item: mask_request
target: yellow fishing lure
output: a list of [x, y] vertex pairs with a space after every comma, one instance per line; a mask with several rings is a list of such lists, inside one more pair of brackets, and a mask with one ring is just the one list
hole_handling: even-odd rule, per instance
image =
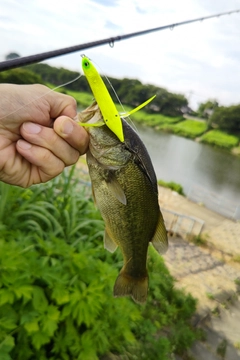
[[[148, 104], [155, 96], [152, 97], [148, 100], [134, 109], [129, 112], [120, 115], [117, 110], [115, 105], [102, 79], [100, 75], [90, 60], [86, 56], [82, 56], [82, 68], [85, 75], [92, 91], [95, 99], [99, 107], [103, 117], [104, 122], [109, 128], [118, 138], [122, 142], [124, 142], [124, 137], [122, 124], [121, 117], [125, 117], [129, 116]], [[94, 126], [94, 124], [82, 124], [80, 125], [87, 126]]]

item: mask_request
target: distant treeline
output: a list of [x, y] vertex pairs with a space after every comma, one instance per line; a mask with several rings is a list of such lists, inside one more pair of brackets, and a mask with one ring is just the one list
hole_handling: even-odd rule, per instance
[[[154, 100], [145, 110], [151, 113], [160, 113], [169, 116], [177, 116], [182, 115], [183, 111], [187, 108], [188, 102], [184, 95], [172, 93], [163, 88], [148, 84], [144, 85], [138, 80], [125, 78], [121, 80], [116, 78], [108, 78], [121, 101], [125, 105], [135, 107], [142, 103], [154, 95], [157, 97]], [[80, 73], [61, 68], [53, 67], [49, 65], [40, 63], [23, 67], [25, 68], [11, 70], [0, 73], [0, 82], [5, 82], [19, 84], [44, 83], [49, 83], [57, 86], [68, 82], [77, 77]], [[81, 80], [68, 85], [68, 89], [76, 91], [91, 92], [85, 76], [80, 79]], [[106, 87], [111, 88], [107, 80], [105, 80]]]
[[[173, 117], [180, 116], [184, 113], [191, 113], [200, 117], [206, 120], [209, 129], [213, 128], [217, 128], [230, 133], [240, 133], [240, 105], [235, 105], [227, 107], [220, 106], [216, 100], [209, 100], [203, 103], [199, 104], [198, 111], [194, 113], [188, 106], [188, 101], [184, 95], [180, 94], [172, 93], [163, 88], [148, 84], [142, 84], [139, 80], [126, 78], [120, 79], [110, 77], [108, 78], [122, 103], [131, 107], [135, 107], [154, 95], [157, 97], [144, 110], [149, 113], [154, 114], [160, 114]], [[53, 67], [47, 64], [39, 63], [22, 68], [6, 71], [0, 73], [0, 83], [30, 84], [34, 83], [38, 83], [57, 86], [68, 82], [76, 78], [80, 73], [63, 68]], [[92, 93], [84, 75], [79, 80], [68, 85], [67, 89], [75, 91]], [[117, 101], [109, 84], [106, 78], [105, 85], [109, 88], [115, 102]]]

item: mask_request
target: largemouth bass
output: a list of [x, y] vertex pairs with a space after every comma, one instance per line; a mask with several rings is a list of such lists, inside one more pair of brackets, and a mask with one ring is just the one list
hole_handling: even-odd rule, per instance
[[124, 135], [124, 142], [121, 142], [118, 138], [106, 125], [98, 126], [98, 123], [102, 124], [102, 115], [96, 103], [79, 114], [79, 120], [94, 125], [86, 128], [90, 136], [89, 149], [87, 153], [87, 162], [92, 183], [93, 196], [105, 223], [104, 247], [111, 252], [115, 251], [118, 245], [123, 255], [124, 265], [117, 278], [114, 287], [114, 296], [131, 296], [136, 303], [143, 303], [147, 300], [148, 284], [148, 275], [146, 267], [148, 246], [150, 242], [160, 254], [167, 250], [168, 243], [166, 230], [158, 201], [158, 191], [157, 180], [151, 160], [145, 147], [138, 135], [125, 120], [121, 118]]

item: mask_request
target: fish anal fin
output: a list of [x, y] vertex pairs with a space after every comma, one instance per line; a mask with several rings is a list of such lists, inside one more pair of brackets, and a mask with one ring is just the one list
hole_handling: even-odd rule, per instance
[[105, 229], [104, 240], [104, 248], [108, 250], [108, 251], [112, 253], [116, 250], [118, 246], [112, 239], [109, 235], [107, 229]]
[[136, 303], [143, 304], [145, 303], [147, 299], [148, 287], [148, 276], [143, 277], [139, 278], [132, 277], [128, 275], [125, 274], [124, 271], [121, 271], [117, 278], [114, 286], [114, 290], [113, 292], [115, 297], [131, 296], [132, 298]]
[[127, 203], [127, 201], [126, 196], [122, 187], [119, 183], [115, 175], [112, 175], [108, 180], [107, 182], [106, 182], [109, 189], [113, 195], [118, 201], [124, 205], [128, 204]]
[[157, 225], [154, 236], [153, 235], [152, 241], [151, 239], [152, 244], [159, 254], [163, 254], [167, 251], [168, 247], [168, 243], [167, 232], [165, 227], [164, 220], [162, 216], [161, 212], [160, 212]]

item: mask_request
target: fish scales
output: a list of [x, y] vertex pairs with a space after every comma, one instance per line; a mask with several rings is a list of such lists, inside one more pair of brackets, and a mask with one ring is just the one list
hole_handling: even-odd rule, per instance
[[[106, 226], [104, 242], [105, 248], [112, 252], [119, 246], [123, 255], [124, 265], [115, 283], [114, 296], [131, 296], [136, 303], [143, 303], [147, 300], [148, 282], [148, 276], [146, 267], [148, 246], [150, 241], [159, 253], [164, 253], [167, 248], [167, 235], [158, 201], [157, 179], [147, 150], [136, 132], [129, 126], [125, 120], [121, 118], [125, 142], [120, 142], [116, 135], [105, 125], [98, 127], [87, 127], [90, 137], [90, 142], [87, 154], [87, 161], [92, 184], [93, 194], [96, 204], [100, 211]], [[95, 107], [90, 122], [102, 121], [101, 113]], [[81, 121], [85, 118], [83, 114]]]

